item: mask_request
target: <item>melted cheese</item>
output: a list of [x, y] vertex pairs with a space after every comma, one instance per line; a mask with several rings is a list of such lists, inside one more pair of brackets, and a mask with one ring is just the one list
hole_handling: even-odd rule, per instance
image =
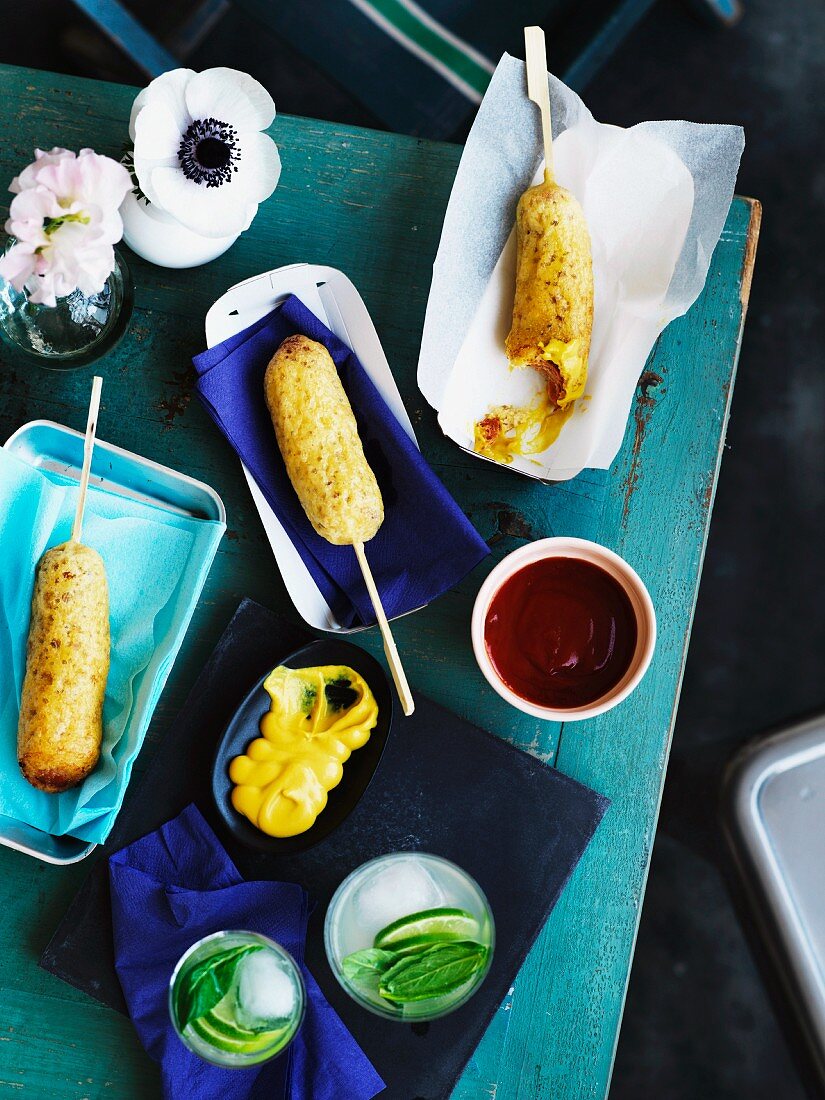
[[574, 402], [583, 395], [587, 377], [587, 363], [580, 353], [579, 341], [575, 339], [567, 342], [552, 339], [540, 345], [541, 357], [556, 364], [559, 368], [565, 385], [564, 394], [558, 406], [551, 402], [544, 387], [535, 400], [527, 407], [504, 405], [492, 407], [484, 418], [475, 424], [473, 448], [478, 453], [501, 463], [509, 464], [515, 456], [529, 456], [543, 453], [554, 443], [573, 410]]
[[342, 779], [344, 764], [353, 751], [365, 745], [378, 719], [378, 706], [368, 684], [353, 670], [345, 666], [325, 666], [293, 670], [280, 665], [270, 673], [263, 685], [272, 702], [260, 723], [261, 737], [251, 742], [245, 753], [232, 759], [228, 773], [234, 785], [231, 796], [233, 807], [264, 832], [275, 837], [292, 837], [308, 830], [326, 806], [328, 794]]
[[561, 409], [551, 404], [544, 391], [533, 404], [527, 408], [512, 406], [495, 406], [474, 428], [474, 451], [503, 464], [509, 464], [516, 455], [527, 456], [544, 453], [555, 441], [574, 408], [572, 403]]
[[587, 377], [587, 362], [581, 353], [579, 339], [574, 339], [568, 342], [553, 339], [539, 345], [544, 359], [557, 365], [565, 385], [564, 394], [559, 403], [559, 408], [565, 408], [583, 394]]

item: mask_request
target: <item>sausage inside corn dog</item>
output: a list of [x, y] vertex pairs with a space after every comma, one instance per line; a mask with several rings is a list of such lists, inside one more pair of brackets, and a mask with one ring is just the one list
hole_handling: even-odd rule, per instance
[[297, 334], [283, 341], [267, 367], [264, 383], [265, 397], [287, 472], [303, 507], [315, 531], [333, 545], [347, 545], [368, 542], [376, 533], [384, 519], [383, 501], [375, 476], [365, 458], [354, 415], [331, 356], [324, 345]]
[[18, 728], [18, 760], [22, 773], [33, 786], [50, 793], [61, 792], [81, 782], [97, 765], [102, 741], [102, 708], [110, 660], [108, 588], [104, 564], [96, 550], [71, 540], [47, 551], [39, 561], [33, 596]]

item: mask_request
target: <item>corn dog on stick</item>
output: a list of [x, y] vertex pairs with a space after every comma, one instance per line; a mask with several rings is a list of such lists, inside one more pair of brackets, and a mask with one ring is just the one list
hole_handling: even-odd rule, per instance
[[363, 546], [375, 535], [384, 519], [382, 496], [373, 472], [365, 458], [355, 418], [333, 361], [324, 346], [301, 335], [285, 339], [268, 365], [264, 381], [265, 397], [287, 472], [314, 530], [332, 544], [353, 546], [381, 630], [385, 654], [406, 716], [414, 711], [414, 702]]
[[102, 743], [102, 713], [110, 659], [110, 638], [108, 586], [104, 563], [97, 551], [80, 543], [103, 379], [94, 376], [84, 444], [84, 452], [76, 510], [70, 540], [43, 553], [37, 568], [26, 651], [26, 666], [18, 723], [18, 762], [23, 775], [33, 786], [50, 793], [59, 793], [83, 781], [97, 765]]
[[527, 190], [521, 197], [517, 209], [517, 267], [512, 326], [504, 347], [513, 367], [531, 366], [543, 373], [551, 405], [562, 409], [582, 394], [585, 386], [593, 316], [593, 287], [590, 239], [583, 212], [574, 196], [554, 180], [550, 111], [544, 33], [538, 26], [525, 28], [528, 94], [540, 109], [545, 153], [545, 181]]

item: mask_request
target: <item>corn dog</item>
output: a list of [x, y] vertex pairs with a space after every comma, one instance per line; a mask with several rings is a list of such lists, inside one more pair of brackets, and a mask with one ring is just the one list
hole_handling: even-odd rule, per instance
[[332, 359], [324, 345], [298, 335], [285, 339], [268, 365], [264, 382], [265, 397], [287, 472], [303, 507], [315, 531], [335, 546], [368, 542], [376, 533], [384, 519], [383, 501], [375, 476], [366, 459], [354, 415]]
[[18, 729], [18, 762], [24, 776], [33, 786], [51, 793], [61, 792], [81, 782], [97, 765], [102, 741], [102, 708], [110, 660], [110, 638], [107, 578], [103, 562], [96, 550], [71, 540], [47, 551], [39, 561], [33, 594]]
[[550, 404], [561, 410], [582, 395], [586, 381], [593, 315], [593, 282], [590, 238], [582, 209], [573, 195], [546, 175], [542, 183], [525, 191], [519, 201], [517, 211], [517, 264], [512, 326], [505, 342], [505, 349], [512, 367], [531, 366], [543, 374]]

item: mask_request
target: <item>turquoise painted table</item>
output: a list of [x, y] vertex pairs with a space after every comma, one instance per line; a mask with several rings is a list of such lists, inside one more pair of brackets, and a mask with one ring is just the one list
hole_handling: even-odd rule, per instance
[[[424, 452], [492, 547], [492, 559], [430, 608], [398, 622], [395, 633], [414, 687], [604, 793], [614, 804], [455, 1090], [455, 1100], [577, 1100], [603, 1096], [608, 1086], [634, 945], [724, 438], [758, 232], [759, 204], [741, 197], [734, 201], [701, 299], [663, 334], [644, 369], [620, 454], [609, 472], [588, 472], [567, 484], [549, 488], [473, 459], [444, 439], [416, 387], [415, 366], [433, 258], [460, 148], [296, 118], [278, 117], [272, 127], [284, 161], [282, 182], [247, 234], [220, 260], [200, 270], [175, 272], [155, 268], [128, 254], [136, 286], [136, 308], [128, 336], [98, 368], [105, 378], [100, 436], [215, 485], [229, 508], [229, 528], [175, 670], [164, 693], [137, 769], [144, 768], [220, 632], [245, 594], [294, 617], [236, 459], [192, 395], [191, 355], [202, 348], [205, 309], [231, 284], [272, 267], [300, 260], [343, 268], [360, 289], [377, 326]], [[556, 533], [595, 538], [627, 557], [649, 586], [659, 617], [659, 644], [649, 674], [630, 700], [596, 721], [562, 726], [535, 721], [508, 708], [484, 683], [473, 661], [468, 632], [471, 601], [494, 561], [526, 541]], [[0, 1089], [22, 1098], [147, 1097], [159, 1094], [158, 1071], [140, 1049], [128, 1021], [37, 968], [37, 958], [85, 873], [84, 865], [59, 869], [0, 848]], [[31, 158], [33, 146], [91, 147], [116, 155], [123, 141], [134, 89], [0, 66], [0, 180], [4, 184]], [[23, 422], [43, 416], [83, 429], [91, 371], [59, 375], [16, 364], [0, 348], [0, 435], [4, 439]], [[380, 653], [380, 641], [372, 631], [358, 640]]]

